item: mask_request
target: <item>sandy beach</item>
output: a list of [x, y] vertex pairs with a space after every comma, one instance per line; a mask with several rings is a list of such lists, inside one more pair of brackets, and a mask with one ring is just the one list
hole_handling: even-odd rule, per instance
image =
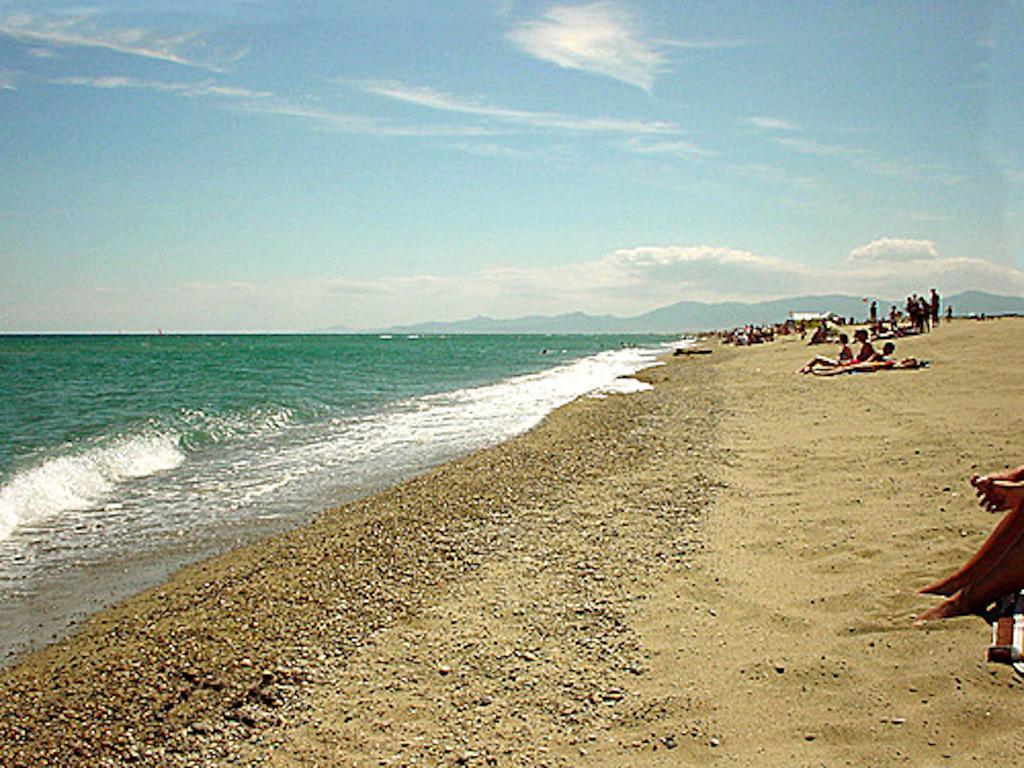
[[1010, 407], [1020, 395], [1023, 319], [960, 320], [898, 343], [898, 354], [929, 359], [930, 368], [823, 379], [795, 373], [814, 351], [794, 338], [747, 350], [711, 345], [714, 354], [674, 358], [639, 375], [653, 390], [573, 401], [528, 433], [359, 502], [325, 512], [310, 525], [185, 569], [164, 584], [93, 617], [76, 634], [0, 672], [0, 764], [117, 766], [644, 765], [1017, 765], [1023, 743], [1018, 713], [1021, 683], [1008, 668], [985, 663], [989, 627], [974, 617], [917, 628], [911, 617], [935, 602], [914, 590], [960, 565], [998, 519], [978, 508], [966, 480], [973, 474], [1020, 464], [1021, 415]]

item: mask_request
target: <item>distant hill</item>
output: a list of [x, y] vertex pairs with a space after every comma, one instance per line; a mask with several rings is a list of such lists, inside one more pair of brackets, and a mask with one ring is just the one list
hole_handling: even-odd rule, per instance
[[[753, 303], [733, 302], [711, 303], [683, 301], [636, 316], [592, 315], [580, 312], [552, 316], [536, 315], [507, 319], [497, 319], [485, 316], [450, 322], [436, 321], [379, 329], [380, 333], [421, 334], [517, 333], [528, 334], [611, 333], [674, 333], [731, 328], [749, 323], [764, 324], [784, 321], [790, 311], [807, 312], [832, 312], [845, 317], [866, 318], [870, 300], [877, 300], [880, 314], [885, 314], [892, 303], [902, 307], [904, 300], [889, 300], [872, 297], [864, 298], [837, 294], [803, 296]], [[952, 305], [957, 315], [976, 314], [1024, 314], [1024, 297], [999, 295], [976, 291], [968, 291], [943, 298], [943, 306]]]
[[973, 314], [1000, 315], [1024, 315], [1024, 297], [999, 295], [978, 291], [966, 291], [949, 297], [944, 304], [952, 306], [955, 314], [959, 316]]

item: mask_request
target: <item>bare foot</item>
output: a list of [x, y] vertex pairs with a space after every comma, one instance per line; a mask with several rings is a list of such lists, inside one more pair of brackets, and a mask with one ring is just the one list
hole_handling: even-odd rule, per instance
[[928, 622], [966, 615], [974, 613], [970, 608], [964, 605], [962, 594], [958, 594], [927, 610], [917, 616], [914, 621], [915, 624], [920, 625]]
[[983, 476], [973, 475], [970, 481], [975, 490], [980, 505], [987, 510], [992, 512], [1019, 507], [1024, 494], [1024, 466], [1015, 470]]

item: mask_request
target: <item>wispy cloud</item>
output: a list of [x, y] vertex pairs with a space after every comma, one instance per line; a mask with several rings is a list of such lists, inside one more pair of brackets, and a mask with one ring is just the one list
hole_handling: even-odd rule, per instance
[[633, 16], [626, 10], [611, 2], [598, 2], [585, 5], [551, 7], [540, 18], [523, 22], [509, 32], [508, 39], [527, 54], [562, 67], [603, 75], [650, 92], [656, 75], [666, 67], [667, 59], [654, 43], [644, 39]]
[[0, 91], [7, 90], [13, 91], [17, 89], [17, 79], [15, 73], [0, 67]]
[[828, 157], [837, 156], [862, 157], [867, 154], [863, 149], [833, 144], [828, 144], [802, 138], [779, 137], [775, 139], [776, 143], [801, 154]]
[[75, 76], [51, 79], [46, 82], [56, 85], [112, 90], [122, 89], [145, 90], [188, 98], [208, 98], [230, 100], [234, 110], [252, 114], [260, 114], [301, 120], [319, 129], [344, 133], [396, 137], [456, 137], [471, 138], [493, 136], [497, 131], [479, 126], [440, 124], [428, 125], [405, 125], [393, 123], [370, 116], [348, 113], [321, 107], [314, 107], [293, 103], [279, 97], [274, 92], [220, 84], [212, 81], [191, 82], [150, 80], [127, 76]]
[[245, 51], [226, 52], [214, 50], [196, 33], [168, 34], [136, 27], [113, 28], [105, 25], [103, 17], [95, 11], [79, 11], [62, 15], [46, 16], [27, 13], [20, 13], [0, 17], [0, 35], [34, 46], [39, 50], [45, 50], [49, 47], [73, 47], [103, 49], [127, 55], [216, 71], [243, 56]]
[[128, 76], [104, 76], [100, 77], [82, 76], [49, 79], [50, 84], [102, 89], [104, 90], [125, 89], [148, 90], [179, 95], [187, 97], [216, 97], [232, 99], [264, 99], [274, 95], [267, 91], [258, 91], [239, 87], [222, 85], [208, 81], [195, 83], [146, 80]]
[[654, 41], [657, 45], [672, 48], [691, 50], [716, 50], [746, 47], [757, 45], [756, 41], [744, 38], [720, 38], [716, 39], [699, 39], [689, 40], [667, 39], [658, 39]]
[[402, 137], [485, 137], [497, 135], [503, 132], [485, 126], [448, 124], [412, 125], [399, 124], [374, 117], [291, 103], [277, 99], [248, 102], [237, 107], [240, 111], [297, 119], [323, 130], [366, 135]]
[[490, 158], [524, 159], [538, 156], [538, 154], [492, 142], [458, 142], [450, 145], [451, 149], [477, 157]]
[[691, 160], [714, 156], [716, 152], [703, 148], [692, 142], [680, 140], [662, 141], [648, 141], [634, 138], [629, 140], [626, 145], [627, 151], [637, 154], [646, 155], [661, 155]]
[[919, 163], [885, 157], [875, 152], [859, 147], [841, 144], [825, 143], [799, 136], [776, 136], [772, 139], [776, 144], [799, 154], [843, 161], [860, 171], [885, 178], [926, 179], [945, 186], [956, 186], [964, 181], [963, 177], [933, 163]]
[[634, 120], [606, 117], [581, 117], [553, 112], [529, 111], [483, 104], [443, 93], [430, 88], [411, 86], [393, 81], [358, 83], [367, 93], [434, 110], [475, 116], [528, 127], [580, 132], [647, 134], [671, 134], [679, 132], [680, 128], [671, 122]]
[[800, 129], [798, 125], [788, 120], [767, 116], [755, 116], [748, 118], [748, 122], [756, 128], [768, 131], [796, 131]]

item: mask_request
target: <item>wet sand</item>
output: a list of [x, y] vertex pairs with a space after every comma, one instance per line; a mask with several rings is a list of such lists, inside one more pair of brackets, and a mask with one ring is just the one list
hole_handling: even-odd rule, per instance
[[920, 629], [909, 618], [935, 601], [913, 590], [956, 567], [988, 533], [996, 519], [976, 507], [965, 480], [973, 473], [1018, 463], [1022, 416], [1018, 414], [1024, 320], [984, 322], [961, 321], [899, 344], [899, 352], [931, 359], [931, 369], [821, 379], [795, 374], [812, 350], [793, 339], [746, 350], [715, 347], [714, 354], [679, 358], [643, 374], [654, 390], [571, 403], [530, 433], [364, 500], [323, 514], [311, 525], [183, 570], [168, 582], [91, 619], [78, 633], [0, 673], [0, 763], [7, 765], [448, 765], [722, 765], [1017, 764], [1022, 744], [1015, 711], [1021, 691], [1009, 669], [984, 663], [989, 629], [975, 618]]

